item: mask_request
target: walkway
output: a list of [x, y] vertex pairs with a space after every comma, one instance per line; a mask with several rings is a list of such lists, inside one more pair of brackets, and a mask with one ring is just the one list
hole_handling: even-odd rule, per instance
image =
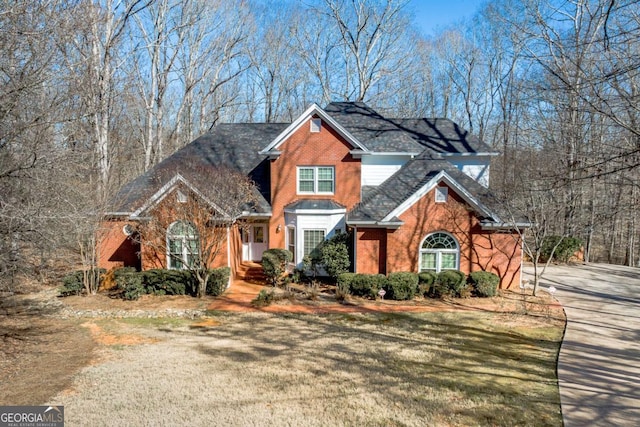
[[[563, 418], [566, 427], [583, 426], [640, 426], [640, 269], [602, 264], [592, 264], [583, 266], [550, 266], [540, 283], [544, 287], [553, 286], [557, 288], [556, 297], [564, 306], [567, 318], [567, 326], [558, 362], [558, 372]], [[531, 275], [531, 268], [525, 269]]]

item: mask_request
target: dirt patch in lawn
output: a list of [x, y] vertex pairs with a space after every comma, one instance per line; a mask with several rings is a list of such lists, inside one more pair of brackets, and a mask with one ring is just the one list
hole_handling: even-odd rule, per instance
[[51, 295], [50, 294], [18, 295], [0, 298], [0, 405], [33, 405], [44, 404], [59, 391], [71, 386], [74, 375], [83, 367], [91, 362], [96, 345], [88, 330], [80, 325], [78, 320], [57, 318], [58, 305], [49, 303]]
[[132, 345], [145, 344], [157, 342], [157, 339], [144, 337], [136, 334], [126, 333], [121, 333], [115, 334], [106, 332], [104, 328], [93, 322], [86, 322], [81, 325], [89, 330], [94, 341], [102, 345], [112, 346], [115, 345]]

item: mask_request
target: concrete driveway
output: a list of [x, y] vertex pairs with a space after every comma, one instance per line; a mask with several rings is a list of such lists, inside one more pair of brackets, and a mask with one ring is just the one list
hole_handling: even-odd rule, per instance
[[[542, 288], [557, 287], [556, 297], [564, 307], [567, 317], [567, 328], [559, 356], [558, 371], [562, 409], [565, 426], [640, 426], [640, 269], [602, 264], [591, 264], [575, 266], [549, 266], [541, 281]], [[532, 267], [525, 267], [525, 279], [531, 279]]]

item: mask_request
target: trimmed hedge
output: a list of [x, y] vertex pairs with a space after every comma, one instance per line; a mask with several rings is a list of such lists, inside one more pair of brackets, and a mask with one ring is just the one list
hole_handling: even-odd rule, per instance
[[[197, 292], [198, 282], [196, 277], [191, 271], [182, 270], [153, 269], [141, 272], [116, 272], [115, 276], [115, 280], [123, 298], [129, 300], [136, 300], [142, 295], [148, 294], [157, 295], [188, 295], [195, 296]], [[230, 274], [230, 268], [225, 267], [209, 270], [210, 277], [207, 283], [206, 292], [207, 295], [217, 296], [221, 294], [226, 290]]]
[[469, 274], [468, 281], [473, 287], [474, 294], [479, 297], [492, 297], [496, 295], [500, 280], [499, 276], [491, 272], [481, 271], [477, 271]]
[[262, 265], [264, 273], [273, 286], [277, 286], [286, 271], [286, 265], [293, 259], [293, 255], [290, 251], [285, 249], [273, 248], [274, 249], [269, 249], [263, 252], [262, 259]]
[[439, 273], [434, 284], [432, 293], [437, 297], [442, 297], [446, 296], [459, 297], [463, 291], [466, 285], [466, 275], [458, 270], [444, 270]]
[[197, 282], [191, 272], [187, 270], [152, 269], [139, 273], [143, 278], [144, 287], [146, 288], [146, 293], [157, 295], [195, 295], [196, 286]]
[[126, 274], [121, 274], [116, 277], [116, 283], [119, 289], [122, 290], [122, 298], [126, 300], [137, 300], [140, 296], [148, 293], [148, 291], [144, 284], [144, 276], [139, 273], [124, 273]]
[[410, 300], [415, 296], [419, 282], [419, 278], [418, 274], [410, 272], [393, 272], [395, 273], [390, 273], [387, 279], [386, 293], [385, 297], [394, 300]]
[[419, 280], [418, 285], [418, 294], [425, 297], [430, 295], [432, 289], [434, 284], [437, 277], [436, 273], [432, 271], [426, 271], [424, 272], [420, 272], [418, 275]]
[[338, 285], [343, 293], [347, 286], [349, 293], [355, 296], [358, 296], [370, 298], [376, 298], [380, 289], [387, 286], [387, 280], [386, 276], [379, 274], [342, 273], [338, 277], [337, 287]]

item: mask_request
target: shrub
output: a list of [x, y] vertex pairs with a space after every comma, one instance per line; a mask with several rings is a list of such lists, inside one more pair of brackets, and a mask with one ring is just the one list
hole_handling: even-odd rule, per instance
[[418, 275], [419, 280], [418, 285], [418, 294], [425, 297], [429, 295], [432, 289], [434, 284], [437, 277], [437, 273], [430, 271], [426, 271], [424, 272], [420, 272]]
[[185, 270], [152, 269], [142, 273], [143, 283], [147, 293], [158, 295], [183, 295], [187, 294], [194, 295], [197, 288], [195, 277], [189, 271]]
[[418, 274], [410, 272], [396, 272], [389, 274], [385, 297], [394, 300], [409, 300], [413, 298], [417, 290], [419, 279]]
[[330, 277], [336, 281], [340, 274], [347, 272], [350, 266], [348, 246], [348, 234], [344, 233], [340, 233], [321, 243], [318, 253], [319, 262]]
[[[81, 295], [84, 291], [84, 280], [85, 270], [77, 270], [64, 276], [62, 280], [62, 285], [59, 289], [59, 295], [63, 297], [73, 295]], [[107, 273], [105, 269], [100, 268], [100, 269], [87, 270], [87, 274], [95, 274], [95, 283], [101, 283], [101, 276]]]
[[210, 270], [210, 276], [206, 288], [206, 295], [218, 296], [222, 294], [227, 288], [231, 271], [229, 267], [221, 267], [216, 269]]
[[356, 275], [356, 273], [345, 272], [345, 273], [340, 274], [337, 278], [337, 285], [341, 285], [341, 284], [345, 286], [350, 287], [351, 283]]
[[337, 301], [343, 301], [347, 299], [350, 294], [350, 288], [348, 284], [342, 283], [339, 282], [336, 286], [336, 291], [335, 296]]
[[293, 254], [289, 251], [285, 249], [276, 249], [269, 249], [264, 252], [262, 258], [262, 263], [264, 274], [273, 286], [277, 286], [280, 282], [286, 270], [287, 263], [291, 262], [293, 258]]
[[[548, 236], [543, 239], [540, 251], [541, 260], [545, 261], [551, 258], [559, 262], [566, 263], [583, 245], [582, 240], [574, 237]], [[551, 253], [555, 247], [552, 258]]]
[[349, 290], [352, 295], [376, 299], [379, 290], [387, 285], [387, 277], [381, 274], [354, 274], [350, 283]]
[[438, 297], [449, 296], [460, 296], [466, 284], [466, 278], [465, 274], [458, 270], [444, 270], [439, 273], [433, 287], [433, 294]]
[[134, 272], [132, 273], [123, 273], [116, 276], [115, 280], [119, 289], [123, 291], [122, 296], [124, 300], [137, 300], [142, 295], [148, 293], [143, 281], [143, 275], [139, 273]]
[[63, 283], [59, 290], [60, 297], [61, 296], [80, 295], [84, 289], [83, 278], [83, 271], [75, 271], [68, 274], [63, 277], [62, 282]]
[[468, 281], [473, 287], [474, 294], [480, 297], [492, 297], [496, 295], [497, 290], [500, 280], [499, 276], [491, 272], [481, 271], [477, 271], [469, 274]]
[[266, 289], [262, 289], [259, 293], [254, 300], [250, 301], [252, 305], [258, 307], [262, 307], [270, 305], [274, 300], [274, 292], [272, 291], [267, 291]]

